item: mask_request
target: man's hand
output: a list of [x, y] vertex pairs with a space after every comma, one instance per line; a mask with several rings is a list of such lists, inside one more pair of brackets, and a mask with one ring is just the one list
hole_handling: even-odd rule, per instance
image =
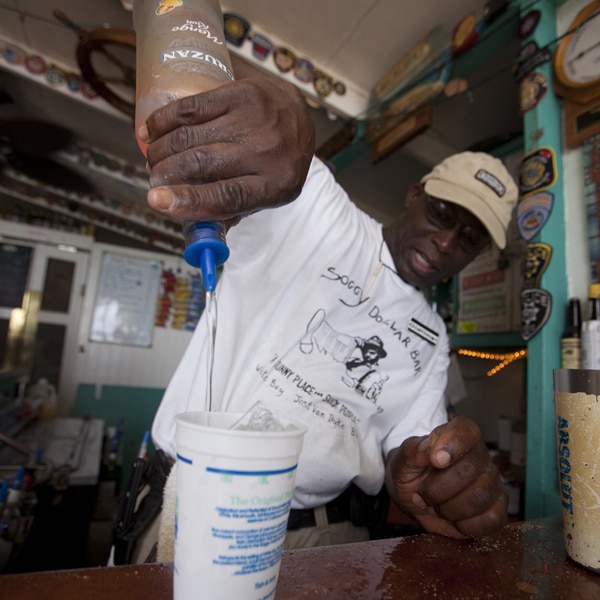
[[198, 221], [209, 220], [226, 220], [230, 226], [242, 217], [262, 209], [282, 205], [295, 199], [302, 189], [314, 151], [315, 141], [314, 125], [300, 92], [292, 85], [272, 77], [258, 76], [229, 83], [210, 91], [176, 100], [154, 112], [140, 129], [140, 137], [149, 143], [147, 153], [151, 189], [148, 195], [148, 202], [152, 208], [168, 217]]
[[434, 429], [429, 436], [407, 438], [402, 445], [389, 453], [386, 471], [386, 485], [391, 496], [401, 508], [415, 519], [428, 531], [459, 538], [489, 534], [500, 528], [506, 521], [507, 495], [497, 470], [491, 461], [486, 447], [481, 441], [481, 429], [472, 421], [464, 417], [456, 417], [448, 423]]

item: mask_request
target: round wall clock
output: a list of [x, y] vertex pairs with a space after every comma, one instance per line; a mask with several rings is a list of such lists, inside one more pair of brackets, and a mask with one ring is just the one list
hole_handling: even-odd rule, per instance
[[554, 87], [557, 95], [577, 102], [584, 103], [588, 102], [600, 95], [600, 0], [593, 0], [580, 11], [568, 28], [569, 33], [562, 38], [558, 46], [554, 60]]

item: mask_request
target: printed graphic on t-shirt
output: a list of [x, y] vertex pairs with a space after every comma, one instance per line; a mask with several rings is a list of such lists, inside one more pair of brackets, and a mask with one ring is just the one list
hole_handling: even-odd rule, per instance
[[381, 392], [385, 383], [389, 379], [389, 375], [383, 375], [379, 368], [379, 361], [385, 358], [387, 354], [380, 336], [374, 335], [366, 339], [337, 331], [327, 322], [325, 310], [319, 309], [313, 316], [307, 326], [307, 331], [299, 345], [301, 351], [305, 354], [309, 354], [315, 351], [331, 356], [332, 360], [346, 366], [340, 377], [343, 383], [371, 401], [375, 401]]

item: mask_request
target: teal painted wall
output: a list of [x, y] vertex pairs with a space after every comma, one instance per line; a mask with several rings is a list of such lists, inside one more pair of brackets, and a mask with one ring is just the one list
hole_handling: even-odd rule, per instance
[[[554, 195], [554, 205], [549, 219], [541, 231], [531, 242], [541, 242], [549, 244], [553, 250], [551, 260], [543, 276], [539, 287], [549, 292], [552, 297], [552, 311], [548, 320], [540, 332], [528, 342], [527, 399], [527, 447], [525, 517], [529, 519], [560, 514], [556, 468], [554, 417], [554, 400], [552, 371], [560, 366], [559, 340], [564, 327], [565, 310], [568, 300], [568, 291], [565, 282], [566, 265], [565, 250], [565, 208], [563, 191], [561, 113], [561, 103], [550, 89], [538, 106], [524, 114], [524, 150], [526, 155], [542, 146], [555, 150], [557, 176], [554, 184], [546, 190]], [[525, 41], [534, 40], [540, 48], [548, 47], [554, 52], [553, 44], [557, 37], [555, 1], [542, 0], [534, 7], [541, 12], [541, 19], [533, 35]], [[536, 67], [537, 72], [544, 73], [551, 87], [552, 77], [552, 62]], [[531, 3], [521, 0], [523, 16], [531, 10]]]
[[[100, 387], [99, 398], [96, 394], [96, 386], [92, 384], [79, 384], [72, 417], [78, 417], [88, 416], [105, 420], [105, 427], [116, 426], [122, 418], [124, 423], [122, 442], [123, 472], [122, 482], [126, 482], [132, 463], [137, 455], [145, 432], [150, 429], [156, 412], [163, 395], [165, 389], [124, 386], [105, 385]], [[149, 446], [149, 452], [154, 452], [154, 447], [150, 441]]]

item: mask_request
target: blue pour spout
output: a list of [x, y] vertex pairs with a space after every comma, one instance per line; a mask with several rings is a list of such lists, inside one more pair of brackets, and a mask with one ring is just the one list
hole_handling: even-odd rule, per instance
[[226, 244], [224, 223], [220, 221], [214, 222], [185, 222], [183, 232], [186, 246], [184, 252], [184, 258], [189, 265], [201, 269], [205, 290], [211, 292], [215, 290], [217, 281], [217, 267], [223, 264], [229, 256], [229, 249]]

